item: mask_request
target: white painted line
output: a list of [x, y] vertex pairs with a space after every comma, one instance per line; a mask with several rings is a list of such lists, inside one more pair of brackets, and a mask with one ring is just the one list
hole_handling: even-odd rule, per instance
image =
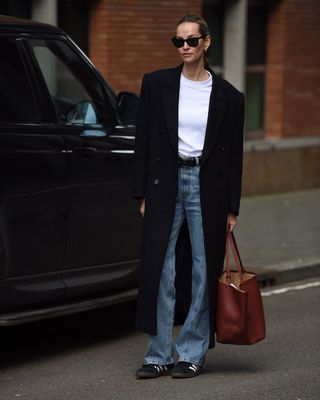
[[280, 294], [293, 290], [299, 290], [312, 287], [320, 286], [320, 281], [315, 281], [317, 282], [311, 282], [309, 283], [292, 286], [285, 287], [277, 289], [275, 289], [267, 291], [261, 291], [261, 295], [264, 296], [270, 296], [274, 294]]
[[111, 150], [110, 152], [112, 153], [123, 154], [134, 154], [134, 150]]

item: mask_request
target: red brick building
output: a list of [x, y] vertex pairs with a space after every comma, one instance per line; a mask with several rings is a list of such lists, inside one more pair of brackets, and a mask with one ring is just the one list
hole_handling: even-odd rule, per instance
[[204, 16], [211, 29], [213, 44], [211, 63], [215, 71], [246, 93], [246, 147], [244, 193], [251, 194], [306, 188], [320, 186], [320, 36], [320, 0], [314, 0], [135, 0], [12, 0], [1, 2], [0, 13], [41, 20], [59, 25], [85, 50], [116, 91], [127, 90], [138, 93], [142, 76], [146, 72], [157, 69], [177, 65], [180, 61], [170, 41], [175, 32], [176, 23], [181, 16], [187, 13], [196, 13]]

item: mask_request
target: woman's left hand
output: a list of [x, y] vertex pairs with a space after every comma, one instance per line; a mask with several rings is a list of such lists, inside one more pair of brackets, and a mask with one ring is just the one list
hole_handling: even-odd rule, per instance
[[237, 224], [237, 218], [233, 213], [229, 213], [231, 214], [228, 214], [227, 219], [227, 230], [228, 232], [232, 232], [234, 228]]

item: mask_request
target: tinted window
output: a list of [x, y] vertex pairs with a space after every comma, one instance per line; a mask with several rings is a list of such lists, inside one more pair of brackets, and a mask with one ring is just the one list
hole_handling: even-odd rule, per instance
[[205, 0], [203, 3], [203, 13], [204, 17], [208, 24], [211, 35], [213, 39], [212, 48], [210, 53], [210, 57], [209, 61], [211, 65], [218, 66], [222, 67], [223, 63], [223, 52], [224, 30], [224, 5], [217, 2], [213, 2], [209, 0]]
[[265, 64], [266, 60], [266, 49], [267, 11], [265, 7], [257, 6], [251, 6], [248, 8], [247, 31], [247, 65], [258, 65]]
[[114, 125], [116, 121], [114, 113], [106, 93], [96, 75], [92, 73], [84, 61], [66, 44], [59, 40], [30, 40], [34, 55], [38, 63], [52, 99], [59, 122], [69, 124], [67, 125], [98, 124]]
[[15, 39], [0, 38], [0, 122], [21, 123], [32, 123], [37, 122], [37, 113], [28, 77], [17, 47]]
[[91, 4], [88, 0], [60, 0], [58, 4], [58, 26], [72, 38], [86, 54], [88, 54], [89, 42], [89, 20]]
[[267, 12], [267, 8], [263, 5], [250, 5], [248, 9], [247, 30], [247, 64], [246, 87], [246, 126], [247, 130], [246, 135], [247, 138], [257, 138], [263, 136], [264, 120], [265, 79], [266, 71], [266, 42]]
[[21, 18], [30, 19], [31, 17], [31, 1], [33, 0], [1, 0], [0, 5], [0, 14], [3, 15], [8, 15], [17, 17]]

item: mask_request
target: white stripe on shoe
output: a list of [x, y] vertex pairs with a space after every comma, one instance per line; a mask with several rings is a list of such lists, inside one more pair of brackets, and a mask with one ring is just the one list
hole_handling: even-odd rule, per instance
[[192, 363], [189, 367], [189, 369], [193, 370], [195, 373], [201, 368], [197, 365], [193, 364]]
[[157, 372], [163, 372], [168, 370], [168, 367], [165, 365], [156, 365], [154, 366], [157, 370]]

